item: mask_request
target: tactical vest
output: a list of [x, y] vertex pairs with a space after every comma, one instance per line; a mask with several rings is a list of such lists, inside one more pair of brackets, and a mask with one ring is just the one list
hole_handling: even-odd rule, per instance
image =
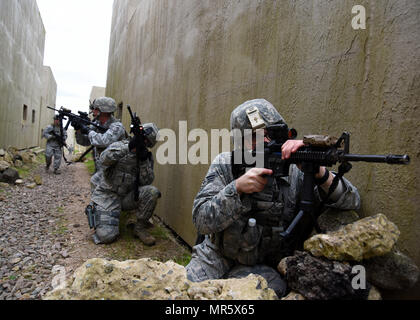
[[[229, 227], [223, 231], [220, 247], [224, 256], [241, 264], [248, 265], [252, 265], [264, 263], [276, 268], [279, 261], [284, 257], [292, 254], [298, 245], [299, 241], [298, 237], [292, 237], [286, 240], [279, 236], [289, 225], [297, 213], [300, 189], [298, 190], [296, 184], [292, 186], [282, 178], [276, 180], [271, 178], [262, 192], [244, 196], [250, 198], [252, 205], [252, 210], [247, 214], [236, 221]], [[248, 222], [249, 217], [256, 219], [258, 232], [252, 243], [250, 243], [249, 234], [251, 231]], [[234, 179], [238, 178], [241, 174], [235, 172]]]

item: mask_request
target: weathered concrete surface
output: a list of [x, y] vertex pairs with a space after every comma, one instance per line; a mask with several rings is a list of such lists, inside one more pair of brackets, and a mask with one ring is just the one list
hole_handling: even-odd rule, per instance
[[[57, 85], [51, 68], [44, 65], [42, 75], [42, 94], [41, 98], [40, 107], [39, 130], [43, 130], [49, 125], [53, 123], [53, 118], [55, 113], [53, 110], [46, 108], [48, 106], [53, 107], [56, 105], [57, 89]], [[39, 141], [37, 145], [43, 148], [47, 147], [46, 146], [46, 139], [42, 139], [42, 134], [38, 134]]]
[[[16, 146], [22, 148], [39, 145], [41, 133], [41, 125], [49, 113], [44, 111], [47, 102], [55, 102], [54, 81], [51, 73], [47, 79], [45, 78], [43, 65], [45, 34], [44, 26], [35, 0], [1, 0], [0, 5], [0, 134], [0, 147]], [[24, 105], [27, 105], [25, 121], [24, 117]]]
[[[106, 94], [115, 98], [118, 103], [130, 104], [140, 115], [143, 122], [155, 121], [161, 128], [169, 128], [178, 132], [178, 120], [188, 120], [188, 129], [202, 128], [209, 132], [213, 128], [228, 128], [230, 111], [247, 99], [265, 98], [275, 105], [290, 125], [298, 129], [300, 134], [327, 134], [340, 135], [345, 129], [351, 133], [351, 152], [365, 154], [408, 153], [413, 161], [408, 167], [356, 163], [348, 176], [358, 187], [362, 197], [361, 216], [372, 215], [382, 212], [397, 225], [401, 232], [399, 243], [402, 250], [420, 265], [418, 242], [420, 235], [419, 176], [420, 143], [419, 139], [420, 63], [420, 2], [408, 0], [360, 1], [321, 1], [223, 0], [219, 1], [115, 0]], [[159, 202], [157, 213], [189, 243], [194, 244], [195, 234], [191, 219], [192, 203], [209, 165], [156, 165], [156, 184], [162, 192], [164, 201]], [[352, 8], [356, 3], [366, 7], [367, 21], [366, 30], [353, 30], [351, 23], [353, 17]], [[128, 112], [124, 110], [123, 119], [125, 126], [129, 125]], [[419, 285], [416, 294], [420, 297]]]

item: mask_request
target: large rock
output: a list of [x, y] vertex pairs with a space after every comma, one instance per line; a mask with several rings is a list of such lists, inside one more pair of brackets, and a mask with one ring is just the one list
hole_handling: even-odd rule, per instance
[[6, 153], [4, 149], [0, 148], [0, 157], [4, 157]]
[[353, 223], [360, 219], [359, 215], [354, 211], [350, 210], [346, 211], [334, 209], [328, 209], [318, 217], [318, 224], [322, 232], [326, 233], [329, 232], [336, 231], [342, 227], [349, 224]]
[[15, 169], [9, 168], [5, 170], [2, 175], [0, 183], [1, 182], [5, 182], [10, 184], [14, 184], [17, 179], [19, 179], [19, 174]]
[[34, 158], [34, 154], [31, 152], [26, 151], [24, 152], [20, 152], [19, 154], [24, 164], [29, 164], [33, 163]]
[[102, 299], [135, 300], [165, 300], [172, 299], [191, 300], [214, 299], [233, 300], [277, 299], [275, 292], [267, 287], [267, 282], [260, 276], [252, 275], [242, 279], [210, 280], [198, 283], [191, 282], [186, 277], [185, 268], [171, 261], [164, 263], [154, 261], [150, 259], [130, 260], [122, 262], [99, 259], [90, 259], [76, 270], [72, 278], [63, 289], [57, 289], [48, 293], [43, 299], [50, 300], [98, 300]]
[[381, 256], [386, 254], [391, 251], [398, 239], [400, 234], [397, 226], [386, 218], [382, 213], [375, 216], [365, 218], [343, 227], [336, 231], [326, 234], [318, 234], [305, 241], [304, 245], [304, 249], [310, 252], [315, 256], [323, 256], [331, 260], [348, 261], [359, 261], [377, 256]]
[[370, 259], [362, 262], [366, 269], [367, 278], [371, 283], [380, 288], [390, 290], [399, 290], [408, 289], [414, 286], [418, 280], [419, 276], [419, 269], [411, 259], [395, 248], [389, 253], [383, 256]]
[[302, 294], [306, 299], [313, 300], [350, 299], [367, 299], [371, 287], [366, 283], [366, 290], [352, 288], [352, 281], [354, 277], [351, 266], [337, 261], [330, 261], [324, 258], [317, 258], [312, 256], [306, 252], [301, 252], [297, 251], [294, 256], [287, 257], [280, 262], [279, 271], [284, 274], [288, 285], [293, 291]]
[[0, 160], [0, 172], [3, 172], [10, 167], [10, 164], [7, 162], [3, 160]]

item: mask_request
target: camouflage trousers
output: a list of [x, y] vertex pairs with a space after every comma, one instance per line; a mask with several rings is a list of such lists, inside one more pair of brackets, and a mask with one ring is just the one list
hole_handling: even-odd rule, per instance
[[121, 211], [122, 210], [126, 211], [135, 210], [137, 219], [138, 222], [149, 220], [153, 214], [157, 201], [160, 196], [159, 190], [153, 186], [144, 186], [139, 188], [139, 200], [134, 202], [134, 193], [133, 191], [126, 195], [122, 196], [108, 190], [102, 190], [99, 185], [94, 191], [92, 195], [92, 202], [94, 203], [95, 211], [95, 230], [94, 241], [96, 244], [103, 243], [110, 243], [114, 241], [119, 234], [119, 219]]
[[48, 167], [50, 166], [52, 162], [52, 158], [54, 157], [54, 169], [59, 169], [60, 165], [61, 165], [62, 155], [62, 150], [60, 147], [52, 146], [47, 144], [45, 154], [46, 160], [46, 164]]
[[190, 281], [197, 282], [213, 279], [244, 278], [251, 274], [257, 274], [261, 276], [267, 281], [268, 287], [274, 290], [279, 298], [286, 294], [287, 286], [286, 282], [282, 279], [280, 274], [274, 269], [266, 265], [247, 266], [235, 263], [234, 261], [223, 256], [217, 246], [211, 242], [208, 236], [206, 236], [203, 242], [193, 247], [192, 258], [190, 262], [186, 267], [187, 277]]

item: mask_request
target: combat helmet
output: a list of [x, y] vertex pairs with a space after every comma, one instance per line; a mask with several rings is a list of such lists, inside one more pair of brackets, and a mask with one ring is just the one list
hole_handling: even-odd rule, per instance
[[156, 145], [158, 137], [159, 130], [155, 124], [153, 123], [147, 123], [143, 125], [143, 126], [145, 133], [146, 138], [149, 143], [148, 147], [151, 148]]
[[109, 113], [113, 113], [115, 112], [117, 108], [115, 100], [109, 97], [102, 97], [95, 99], [91, 105], [92, 109], [99, 109], [100, 112]]
[[246, 129], [250, 129], [254, 130], [262, 128], [274, 124], [278, 124], [285, 123], [283, 118], [271, 103], [264, 99], [253, 99], [245, 102], [233, 110], [231, 114], [230, 120], [230, 124], [231, 130], [238, 129], [242, 132]]

